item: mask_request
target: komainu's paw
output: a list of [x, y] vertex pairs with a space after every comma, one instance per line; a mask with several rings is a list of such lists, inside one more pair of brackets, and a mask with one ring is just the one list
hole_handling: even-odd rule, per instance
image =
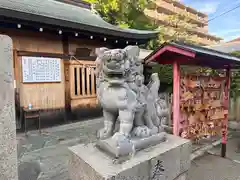
[[129, 144], [130, 142], [130, 138], [129, 137], [124, 135], [124, 134], [117, 132], [112, 136], [112, 138], [111, 139], [115, 142], [117, 146], [120, 146], [124, 144]]
[[150, 129], [146, 126], [137, 126], [139, 127], [135, 127], [132, 132], [132, 134], [133, 136], [143, 138], [151, 136], [151, 129]]

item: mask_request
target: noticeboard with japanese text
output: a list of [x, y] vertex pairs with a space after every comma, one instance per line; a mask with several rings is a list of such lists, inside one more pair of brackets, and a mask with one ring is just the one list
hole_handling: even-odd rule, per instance
[[26, 56], [22, 57], [22, 71], [23, 83], [32, 83], [51, 82], [61, 82], [61, 59], [57, 58], [36, 57], [24, 57]]

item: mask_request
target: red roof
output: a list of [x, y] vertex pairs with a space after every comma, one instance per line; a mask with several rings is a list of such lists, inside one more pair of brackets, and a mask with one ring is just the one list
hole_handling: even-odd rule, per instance
[[228, 43], [231, 42], [235, 42], [240, 41], [240, 37], [238, 38], [237, 38], [228, 42]]
[[216, 69], [225, 69], [226, 67], [235, 68], [240, 68], [240, 58], [227, 54], [229, 53], [224, 53], [220, 51], [216, 51], [212, 49], [206, 48], [203, 47], [190, 44], [181, 43], [173, 42], [167, 42], [163, 44], [157, 49], [150, 54], [144, 59], [145, 63], [146, 64], [150, 64], [153, 62], [157, 62], [160, 64], [172, 64], [177, 61], [179, 64], [186, 65], [190, 65], [205, 66], [210, 67]]

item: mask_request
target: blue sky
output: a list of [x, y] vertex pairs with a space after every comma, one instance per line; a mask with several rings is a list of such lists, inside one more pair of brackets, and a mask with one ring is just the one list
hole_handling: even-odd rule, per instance
[[[239, 19], [240, 13], [240, 8], [238, 8], [231, 12], [215, 19], [215, 20], [209, 22], [209, 33], [219, 36], [225, 39], [224, 40], [224, 41], [228, 41], [238, 37], [240, 37], [240, 17]], [[198, 10], [204, 12], [208, 14], [210, 19], [239, 5], [240, 5], [240, 0], [181, 0], [183, 3], [197, 9]]]

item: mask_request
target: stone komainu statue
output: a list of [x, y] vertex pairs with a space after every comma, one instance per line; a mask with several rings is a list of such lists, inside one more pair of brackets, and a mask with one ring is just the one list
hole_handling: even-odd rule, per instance
[[[162, 132], [163, 130], [159, 116], [165, 116], [168, 111], [167, 106], [159, 107], [163, 103], [158, 103], [158, 90], [160, 85], [160, 81], [157, 73], [152, 74], [150, 83], [145, 87], [144, 82], [143, 68], [142, 61], [138, 58], [140, 49], [136, 46], [128, 46], [124, 49], [113, 49], [101, 48], [96, 51], [97, 57], [96, 62], [96, 75], [97, 97], [103, 109], [104, 123], [104, 128], [99, 131], [98, 135], [100, 139], [100, 146], [103, 147], [104, 142], [108, 144], [108, 147], [124, 147], [124, 152], [118, 152], [118, 155], [127, 153], [126, 147], [133, 148], [133, 139], [140, 139], [144, 138], [147, 139]], [[143, 144], [139, 146], [144, 146]]]

